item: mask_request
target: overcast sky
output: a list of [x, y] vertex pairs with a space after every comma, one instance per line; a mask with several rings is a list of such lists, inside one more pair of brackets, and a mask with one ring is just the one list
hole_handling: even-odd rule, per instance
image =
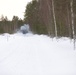
[[9, 20], [11, 20], [13, 16], [13, 15], [18, 16], [20, 16], [18, 17], [23, 19], [25, 8], [28, 2], [32, 1], [30, 0], [0, 0], [0, 18], [1, 16], [2, 15], [7, 16]]

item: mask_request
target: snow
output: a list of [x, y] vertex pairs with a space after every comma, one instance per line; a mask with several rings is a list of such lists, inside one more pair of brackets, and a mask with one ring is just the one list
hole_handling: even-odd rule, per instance
[[70, 39], [65, 37], [59, 39], [53, 38], [51, 38], [45, 35], [40, 35], [28, 33], [24, 35], [20, 33], [15, 33], [17, 34], [11, 34], [13, 35], [7, 34], [0, 35], [0, 75], [76, 75], [76, 50], [73, 49], [73, 40]]

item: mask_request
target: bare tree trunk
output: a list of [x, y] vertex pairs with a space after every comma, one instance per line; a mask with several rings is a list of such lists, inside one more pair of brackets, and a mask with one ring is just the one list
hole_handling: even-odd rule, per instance
[[71, 29], [70, 18], [70, 13], [67, 5], [67, 19], [69, 27], [69, 37], [71, 37]]
[[71, 19], [72, 27], [73, 39], [75, 35], [74, 26], [74, 19], [73, 8], [73, 0], [71, 0], [70, 4], [71, 8]]
[[54, 0], [52, 0], [52, 4], [53, 14], [54, 21], [55, 29], [55, 35], [57, 39], [57, 26], [56, 21], [55, 10], [54, 4]]
[[74, 18], [73, 7], [73, 0], [70, 1], [71, 13], [71, 19], [72, 27], [72, 31], [74, 42], [74, 50], [75, 48], [75, 35], [74, 24]]
[[[51, 8], [49, 3], [48, 0], [46, 1], [47, 3], [47, 5], [49, 13], [48, 12], [49, 16], [47, 16], [48, 21], [49, 19], [48, 24], [48, 31], [49, 37], [52, 33], [53, 36], [53, 30], [51, 29], [53, 29], [51, 25], [52, 20], [51, 19]], [[50, 32], [50, 30], [51, 30], [51, 31]]]

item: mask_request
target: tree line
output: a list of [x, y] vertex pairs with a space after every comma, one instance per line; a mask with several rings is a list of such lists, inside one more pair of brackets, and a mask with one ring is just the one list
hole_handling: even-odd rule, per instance
[[28, 23], [33, 31], [40, 34], [45, 34], [58, 37], [61, 36], [59, 37], [63, 36], [66, 37], [64, 36], [69, 37], [74, 37], [76, 33], [76, 24], [75, 26], [76, 22], [76, 0], [33, 0], [29, 3], [28, 3], [26, 8], [24, 18], [25, 16], [24, 21], [25, 19], [26, 23]]
[[76, 33], [76, 24], [75, 26], [76, 22], [76, 0], [33, 0], [27, 4], [26, 9], [24, 13], [24, 19], [22, 20], [17, 17], [19, 16], [13, 16], [12, 21], [10, 21], [6, 18], [8, 17], [1, 17], [0, 22], [0, 33], [6, 33], [4, 32], [12, 33], [16, 30], [22, 25], [25, 23], [30, 25], [31, 31], [35, 33], [42, 34], [46, 34], [50, 36], [61, 37], [61, 36], [74, 38]]
[[7, 16], [4, 17], [3, 14], [0, 19], [0, 34], [7, 33], [11, 33], [9, 34], [16, 32], [16, 29], [17, 31], [20, 27], [20, 26], [24, 24], [24, 21], [23, 20], [18, 18], [18, 16], [13, 16], [12, 21], [8, 20]]

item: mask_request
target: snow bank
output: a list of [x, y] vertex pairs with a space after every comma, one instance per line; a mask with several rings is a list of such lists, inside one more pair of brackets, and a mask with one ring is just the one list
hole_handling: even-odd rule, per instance
[[49, 36], [41, 35], [34, 35], [29, 33], [25, 35], [24, 35], [20, 33], [21, 34], [17, 33], [19, 34], [8, 35], [10, 34], [1, 35], [0, 38], [0, 75], [76, 75], [76, 50], [73, 50], [73, 42], [72, 42], [67, 38], [63, 38], [56, 40], [54, 37], [54, 39], [47, 37]]

